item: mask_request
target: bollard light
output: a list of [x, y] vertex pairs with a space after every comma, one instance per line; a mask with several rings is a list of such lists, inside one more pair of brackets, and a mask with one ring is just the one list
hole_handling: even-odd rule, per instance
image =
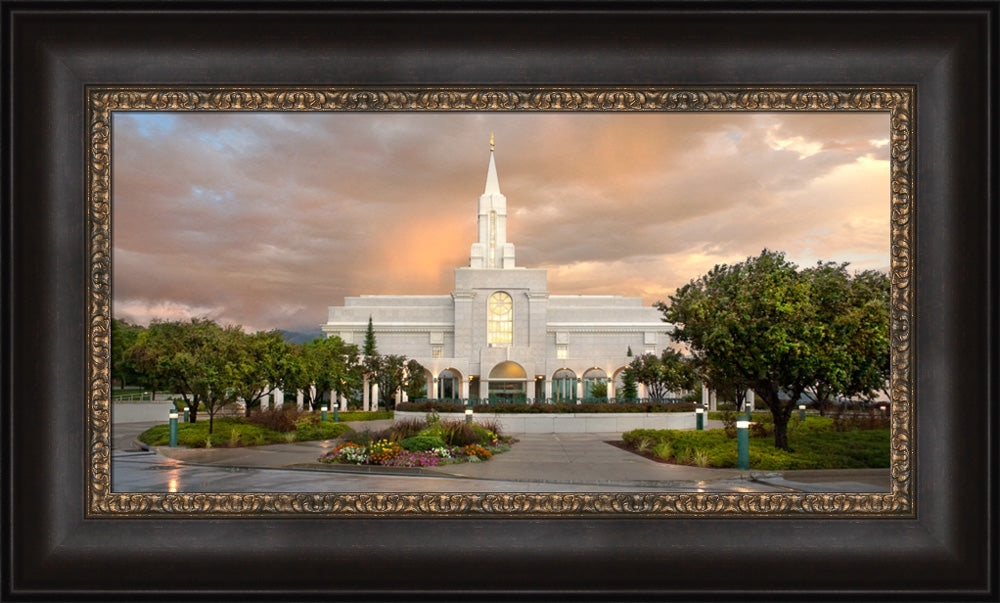
[[745, 470], [749, 468], [749, 442], [748, 433], [750, 422], [743, 420], [736, 421], [737, 433], [738, 454], [737, 461], [737, 468]]
[[172, 410], [169, 414], [169, 447], [176, 447], [178, 442], [178, 414], [176, 410]]
[[473, 419], [473, 410], [470, 408], [465, 410], [465, 421], [467, 424], [471, 424]]
[[327, 416], [328, 408], [326, 405], [322, 405], [324, 406], [321, 406], [321, 419], [322, 423], [327, 421]]
[[186, 406], [183, 409], [183, 422], [185, 423], [189, 423], [189, 408], [190, 407]]
[[695, 409], [696, 415], [696, 430], [700, 431], [704, 429], [704, 408], [699, 406]]
[[333, 406], [334, 414], [334, 422], [339, 422], [339, 418], [338, 413], [339, 405], [335, 405]]
[[804, 422], [806, 420], [805, 413], [806, 405], [804, 404], [800, 404], [799, 406], [800, 422]]
[[750, 421], [752, 417], [751, 414], [751, 408], [749, 404], [745, 404], [745, 417], [746, 421]]

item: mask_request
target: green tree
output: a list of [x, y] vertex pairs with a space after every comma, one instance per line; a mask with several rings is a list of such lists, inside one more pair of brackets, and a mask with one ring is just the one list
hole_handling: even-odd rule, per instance
[[252, 411], [259, 408], [263, 397], [272, 393], [280, 385], [289, 360], [290, 346], [278, 331], [262, 331], [254, 333], [237, 336], [240, 340], [238, 361], [236, 365], [235, 384], [236, 395], [244, 401], [245, 413], [248, 417]]
[[657, 304], [667, 320], [678, 325], [674, 338], [689, 343], [700, 364], [722, 370], [734, 375], [750, 386], [772, 413], [776, 447], [788, 450], [787, 427], [792, 411], [802, 394], [815, 380], [818, 350], [822, 342], [822, 326], [817, 319], [817, 308], [811, 297], [810, 284], [782, 254], [765, 250], [760, 255], [734, 265], [717, 265], [708, 273], [677, 290], [670, 298], [670, 305]]
[[426, 376], [424, 367], [416, 360], [411, 359], [406, 362], [406, 377], [403, 386], [403, 388], [410, 400], [415, 400], [426, 395]]
[[292, 391], [299, 390], [303, 392], [305, 403], [315, 411], [328, 393], [333, 403], [338, 395], [348, 395], [361, 383], [361, 370], [357, 346], [343, 342], [338, 336], [325, 338], [317, 338], [309, 342], [292, 346], [281, 381], [284, 388]]
[[202, 348], [204, 340], [210, 337], [210, 332], [219, 328], [213, 322], [194, 318], [190, 322], [154, 320], [145, 331], [141, 333], [127, 353], [127, 360], [142, 374], [145, 385], [179, 395], [190, 409], [191, 422], [197, 421], [200, 396], [194, 385], [200, 369], [196, 351]]
[[379, 399], [385, 409], [392, 410], [395, 406], [395, 394], [403, 386], [405, 379], [405, 371], [407, 360], [405, 356], [397, 355], [376, 356], [378, 363], [373, 377], [379, 388]]
[[153, 322], [139, 338], [129, 353], [129, 358], [151, 380], [175, 394], [180, 394], [184, 402], [190, 409], [192, 422], [197, 421], [199, 405], [203, 405], [209, 416], [211, 434], [214, 426], [214, 417], [218, 410], [236, 399], [235, 389], [241, 344], [242, 330], [238, 327], [221, 328], [211, 320], [193, 319], [188, 322]]
[[634, 370], [630, 365], [622, 371], [622, 385], [616, 393], [616, 400], [627, 401], [638, 400], [638, 381]]
[[607, 382], [595, 382], [591, 384], [589, 393], [591, 398], [598, 399], [607, 399]]
[[648, 397], [652, 399], [664, 400], [671, 391], [693, 389], [696, 379], [691, 363], [678, 352], [666, 348], [660, 356], [648, 353], [635, 357], [627, 369], [633, 374], [637, 382], [646, 386]]
[[244, 348], [244, 334], [240, 326], [229, 326], [224, 329], [216, 328], [207, 330], [207, 336], [200, 343], [200, 347], [192, 349], [192, 353], [195, 357], [199, 367], [192, 379], [192, 386], [209, 415], [209, 435], [214, 432], [214, 418], [218, 411], [237, 400], [237, 383], [240, 363]]
[[822, 413], [841, 397], [859, 397], [870, 399], [887, 386], [889, 366], [889, 297], [890, 285], [888, 275], [877, 271], [865, 271], [853, 276], [847, 272], [848, 263], [819, 262], [816, 266], [802, 271], [803, 275], [809, 280], [817, 317], [821, 325], [821, 345], [817, 348], [814, 382], [807, 387], [807, 394]]
[[375, 356], [378, 354], [375, 335], [373, 325], [372, 317], [370, 315], [366, 331], [363, 352], [364, 356]]
[[132, 324], [126, 321], [112, 318], [111, 329], [110, 349], [111, 379], [113, 385], [116, 381], [121, 389], [130, 384], [139, 384], [144, 378], [135, 365], [129, 358], [129, 352], [139, 339], [140, 336], [145, 329], [140, 326]]

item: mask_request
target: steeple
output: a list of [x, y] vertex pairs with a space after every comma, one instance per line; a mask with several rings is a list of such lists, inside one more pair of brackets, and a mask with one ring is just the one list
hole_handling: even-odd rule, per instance
[[491, 132], [490, 139], [490, 158], [484, 194], [501, 194], [495, 165], [494, 152], [495, 147], [493, 134]]
[[514, 245], [506, 242], [507, 209], [506, 198], [500, 191], [494, 156], [495, 146], [493, 134], [490, 135], [490, 155], [485, 190], [479, 199], [477, 221], [478, 241], [472, 244], [470, 254], [470, 267], [484, 269], [505, 269], [514, 267]]

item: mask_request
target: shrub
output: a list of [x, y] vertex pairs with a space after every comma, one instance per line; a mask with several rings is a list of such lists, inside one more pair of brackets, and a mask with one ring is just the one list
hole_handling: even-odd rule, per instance
[[417, 435], [427, 427], [427, 423], [422, 419], [404, 419], [394, 422], [391, 428], [393, 437], [393, 441], [400, 441]]
[[673, 455], [673, 448], [669, 441], [660, 441], [652, 448], [652, 453], [660, 459], [667, 460]]
[[264, 427], [271, 430], [283, 433], [295, 431], [298, 414], [293, 407], [288, 411], [276, 409], [271, 409], [253, 412], [247, 419], [248, 422]]
[[352, 431], [350, 427], [342, 423], [325, 422], [317, 421], [315, 422], [310, 421], [299, 423], [296, 433], [298, 439], [302, 441], [335, 439], [347, 433]]
[[431, 450], [438, 448], [443, 448], [446, 444], [440, 437], [429, 435], [418, 435], [404, 439], [400, 443], [401, 447], [411, 452]]
[[464, 412], [465, 408], [460, 402], [451, 402], [440, 400], [433, 401], [413, 402], [402, 403], [396, 406], [398, 411], [425, 412], [435, 411], [440, 412]]

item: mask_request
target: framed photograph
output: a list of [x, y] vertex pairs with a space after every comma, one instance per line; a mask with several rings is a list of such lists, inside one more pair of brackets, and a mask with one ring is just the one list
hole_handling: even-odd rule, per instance
[[[995, 489], [995, 362], [996, 224], [990, 79], [995, 2], [962, 10], [859, 12], [676, 11], [664, 6], [633, 11], [453, 10], [441, 5], [405, 11], [341, 9], [314, 11], [90, 11], [84, 3], [46, 12], [4, 6], [10, 44], [10, 217], [5, 315], [14, 353], [4, 358], [12, 402], [7, 421], [9, 560], [3, 587], [12, 596], [132, 596], [140, 592], [267, 597], [430, 598], [479, 594], [556, 596], [572, 591], [594, 598], [633, 596], [791, 597], [838, 591], [856, 598], [921, 593], [987, 598], [996, 593], [989, 496]], [[431, 492], [143, 492], [113, 489], [109, 348], [113, 289], [170, 288], [170, 262], [138, 243], [171, 241], [176, 213], [202, 238], [219, 238], [225, 227], [200, 210], [227, 200], [176, 166], [218, 172], [242, 198], [266, 199], [261, 188], [290, 189], [310, 175], [344, 181], [352, 171], [383, 179], [390, 165], [430, 189], [455, 176], [464, 147], [421, 143], [418, 131], [467, 132], [469, 119], [503, 122], [522, 134], [592, 129], [597, 144], [555, 134], [517, 150], [522, 166], [529, 151], [607, 164], [599, 140], [634, 146], [611, 177], [634, 196], [673, 186], [697, 206], [690, 190], [636, 173], [644, 160], [674, 153], [711, 167], [714, 202], [725, 208], [704, 229], [718, 244], [701, 246], [704, 255], [741, 254], [739, 227], [825, 220], [795, 239], [801, 259], [867, 262], [891, 275], [891, 478], [886, 492]], [[881, 179], [882, 215], [861, 192], [835, 197], [838, 185], [786, 194], [780, 186], [818, 154], [835, 163], [873, 162], [860, 191]], [[798, 163], [770, 175], [771, 213], [747, 182], [712, 144], [737, 148], [742, 135]], [[359, 217], [328, 224], [350, 242], [369, 216], [386, 225], [405, 208], [357, 193]], [[485, 373], [469, 379], [478, 392], [522, 387], [540, 396], [551, 371], [535, 369], [537, 384]], [[514, 245], [491, 245], [469, 252], [470, 269], [514, 264]], [[214, 169], [198, 151], [163, 134], [178, 127], [228, 151]], [[552, 222], [539, 221], [527, 250], [569, 251]], [[267, 299], [262, 286], [238, 321], [300, 310]], [[114, 302], [139, 314], [183, 302], [137, 294]], [[543, 257], [535, 261], [597, 295], [611, 293], [572, 271]], [[336, 174], [335, 152], [358, 157], [368, 146], [367, 163]], [[111, 576], [88, 571], [85, 550], [120, 568]], [[273, 204], [291, 225], [308, 208], [278, 198]], [[710, 139], [697, 134], [712, 119], [742, 122]], [[581, 229], [582, 219], [572, 227], [596, 241], [579, 254], [599, 250], [604, 229]], [[670, 146], [650, 133], [666, 127], [691, 142]], [[325, 331], [352, 338], [332, 307]], [[829, 257], [816, 252], [837, 238], [853, 250]], [[440, 259], [411, 265], [399, 258], [396, 281]], [[233, 217], [230, 246], [247, 232], [245, 215]], [[849, 147], [836, 160], [822, 154], [822, 141]], [[796, 136], [793, 119], [810, 120], [815, 137]], [[501, 216], [500, 239], [516, 214], [511, 200]], [[271, 137], [246, 141], [258, 123], [270, 124]], [[496, 177], [491, 136], [485, 196]], [[192, 242], [191, 249], [218, 260], [226, 253]], [[122, 231], [134, 239], [127, 253], [113, 248]], [[377, 144], [405, 146], [408, 152], [376, 153]], [[645, 207], [670, 212], [668, 201], [655, 197]], [[514, 191], [540, 186], [525, 175]], [[377, 136], [346, 138], [353, 126]], [[247, 584], [246, 567], [267, 567]], [[134, 271], [117, 281], [114, 262]], [[548, 167], [549, 186], [566, 182]], [[457, 253], [437, 236], [444, 258]], [[802, 562], [824, 572], [795, 573]], [[184, 579], [158, 572], [167, 563]], [[258, 44], [246, 33], [264, 29]], [[872, 253], [865, 240], [884, 242]]]

